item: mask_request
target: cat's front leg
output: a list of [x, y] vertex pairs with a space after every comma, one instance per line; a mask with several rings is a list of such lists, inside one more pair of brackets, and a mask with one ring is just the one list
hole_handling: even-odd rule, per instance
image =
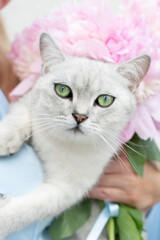
[[[0, 240], [4, 239], [9, 234], [15, 231], [19, 230], [32, 223], [49, 217], [54, 217], [58, 215], [66, 209], [77, 202], [78, 200], [82, 198], [82, 194], [80, 192], [78, 188], [73, 191], [73, 186], [65, 183], [65, 184], [58, 183], [54, 185], [48, 183], [44, 183], [37, 189], [31, 193], [22, 197], [12, 198], [8, 201], [0, 206]], [[3, 202], [3, 198], [1, 201]]]
[[6, 117], [0, 122], [0, 156], [4, 156], [8, 155], [13, 154], [19, 150], [25, 140], [28, 139], [31, 133], [30, 118], [30, 112], [27, 106], [21, 103], [17, 103], [12, 105], [11, 106], [10, 111]]

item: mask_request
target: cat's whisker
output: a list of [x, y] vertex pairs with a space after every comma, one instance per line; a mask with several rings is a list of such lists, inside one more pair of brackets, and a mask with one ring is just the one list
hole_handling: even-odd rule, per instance
[[[131, 145], [144, 148], [147, 148], [147, 146], [145, 145], [133, 143], [132, 141], [127, 141], [127, 143], [129, 143]], [[124, 143], [126, 142], [120, 139], [121, 142]], [[120, 138], [121, 138], [121, 137], [120, 136]], [[124, 140], [125, 140], [125, 139], [124, 138]]]
[[45, 122], [41, 122], [31, 123], [27, 126], [23, 128], [25, 129], [22, 130], [28, 131], [26, 130], [31, 130], [31, 132], [34, 126], [34, 129], [41, 128], [42, 126], [50, 123], [50, 121], [46, 122], [45, 120]]
[[[118, 156], [118, 161], [119, 159], [124, 166], [125, 166], [129, 173], [133, 175], [133, 174], [130, 169], [125, 163], [121, 157], [120, 157], [118, 153], [116, 153], [117, 158]], [[122, 147], [121, 149], [121, 145], [120, 147], [119, 143], [116, 142], [115, 139], [111, 139], [110, 137], [110, 141], [118, 147], [124, 154], [128, 159], [128, 157], [124, 151]]]
[[40, 118], [36, 117], [38, 118], [32, 118], [33, 121], [38, 121], [49, 120], [53, 121], [52, 120], [54, 121], [55, 120], [66, 120], [66, 118], [62, 118], [54, 117], [55, 118], [51, 117], [38, 117]]
[[[47, 132], [45, 131], [49, 132], [47, 131], [51, 128], [56, 131], [57, 124], [59, 126], [60, 123], [65, 123], [62, 121], [63, 122], [55, 121], [53, 122], [55, 123], [51, 122], [47, 122], [46, 124], [46, 122], [39, 124], [35, 125], [34, 128], [34, 133], [33, 131], [30, 135], [30, 137], [26, 138], [25, 141], [26, 141], [32, 137], [33, 135], [37, 135], [42, 132]], [[26, 129], [28, 128], [24, 129], [24, 130], [28, 130]]]
[[[145, 157], [145, 156], [131, 147], [126, 143], [122, 142], [121, 140], [117, 138], [116, 141], [119, 142], [122, 146], [122, 143], [125, 147], [126, 146], [133, 151], [139, 155], [143, 157]], [[109, 133], [110, 132], [105, 130], [105, 129], [103, 130], [111, 137], [113, 137], [113, 135]]]
[[53, 132], [54, 130], [55, 132], [55, 128], [53, 128], [47, 133], [49, 134], [45, 134], [47, 135], [43, 138], [49, 137]]
[[[131, 145], [140, 147], [147, 148], [147, 146], [142, 144], [137, 144], [133, 142], [130, 140], [126, 142], [130, 144], [131, 144]], [[125, 143], [126, 141], [125, 137], [124, 137], [121, 135], [119, 139], [122, 143]]]
[[[102, 136], [101, 136], [103, 140], [107, 143], [107, 146], [108, 144], [113, 151], [114, 151], [115, 155], [114, 157], [124, 165], [124, 166], [131, 175], [133, 175], [133, 174], [129, 168], [124, 162], [122, 158], [121, 158], [117, 152], [109, 142], [110, 141], [108, 141]], [[123, 167], [122, 168], [123, 170]]]
[[[97, 125], [95, 129], [95, 127], [89, 128], [92, 130], [93, 128], [93, 132], [99, 136], [105, 143], [109, 147], [113, 150], [115, 154], [115, 158], [118, 160], [120, 160], [120, 163], [124, 165], [129, 173], [132, 175], [133, 175], [133, 174], [129, 168], [124, 162], [117, 152], [109, 142], [104, 136], [100, 134], [100, 130], [101, 130]], [[113, 143], [115, 144], [115, 143], [112, 139], [112, 143]], [[123, 168], [121, 164], [122, 170]], [[117, 145], [117, 142], [116, 144]], [[119, 145], [118, 146], [119, 148]]]
[[[46, 133], [43, 137], [44, 140], [48, 135], [49, 137], [49, 133], [54, 130], [52, 129], [54, 128], [48, 128], [49, 131], [47, 133], [46, 131], [44, 132]], [[42, 139], [39, 140], [41, 144], [42, 140]], [[44, 130], [46, 130], [45, 128]]]
[[[51, 120], [53, 121], [44, 122], [37, 124], [35, 123], [33, 124], [35, 132], [36, 131], [38, 130], [36, 129], [40, 129], [39, 128], [47, 125], [54, 126], [55, 123], [65, 123], [63, 121], [55, 120]], [[36, 125], [34, 125], [34, 124], [35, 124]]]
[[[122, 163], [123, 165], [123, 162], [121, 158], [119, 157], [118, 159], [116, 156], [115, 160], [120, 164], [121, 168], [121, 169], [124, 175], [124, 169]], [[126, 166], [125, 165], [125, 167], [126, 167]]]
[[[44, 120], [39, 122], [41, 122], [44, 123], [49, 121], [51, 123], [59, 122], [60, 123], [68, 123], [68, 122], [63, 120], [57, 119], [48, 119], [48, 121]], [[36, 125], [38, 123], [36, 121], [32, 123]]]
[[30, 128], [32, 124], [32, 127], [33, 125], [35, 129], [37, 126], [41, 126], [43, 124], [49, 123], [53, 124], [55, 122], [63, 123], [64, 121], [57, 119], [53, 119], [47, 118], [49, 119], [45, 118], [47, 119], [33, 119], [33, 121], [30, 121], [28, 127], [27, 125], [25, 129]]
[[[50, 121], [46, 123], [46, 122], [39, 123], [38, 126], [35, 121], [34, 131], [35, 129], [34, 133], [32, 133], [30, 137], [32, 137], [32, 135], [36, 135], [42, 132], [46, 132], [47, 129], [47, 131], [46, 135], [43, 136], [43, 138], [45, 138], [49, 135], [54, 131], [56, 131], [56, 126], [62, 123], [71, 123], [68, 121], [63, 121], [60, 119], [51, 119]], [[51, 127], [51, 131], [49, 133], [48, 131]]]
[[[124, 155], [128, 158], [128, 156], [132, 164], [136, 170], [139, 175], [140, 175], [140, 173], [134, 161], [129, 154], [126, 153], [126, 152], [121, 145], [122, 145], [119, 141], [119, 139], [114, 139], [112, 135], [111, 135], [106, 131], [105, 131], [109, 136], [111, 141], [111, 138], [113, 142], [113, 139], [116, 144], [117, 142], [117, 147], [118, 145], [120, 149]], [[142, 172], [142, 168], [140, 167], [139, 168]], [[131, 150], [133, 150], [132, 147]]]
[[[132, 165], [133, 165], [137, 172], [140, 175], [140, 173], [133, 159], [131, 158], [131, 156], [125, 152], [124, 148], [122, 146], [120, 146], [120, 149], [122, 153], [126, 156], [127, 160], [129, 156], [129, 161], [131, 161]], [[142, 170], [141, 167], [140, 170]], [[124, 161], [122, 160], [122, 161]], [[124, 163], [124, 162], [123, 162]]]
[[[133, 148], [129, 146], [128, 143], [134, 146], [141, 148], [146, 148], [148, 147], [140, 144], [137, 144], [130, 141], [127, 142], [127, 143], [120, 139], [118, 140], [124, 145], [132, 150], [136, 150], [135, 149], [131, 149]], [[140, 154], [137, 150], [137, 154], [139, 154], [140, 156]], [[141, 154], [142, 157], [146, 157], [145, 156]]]
[[[53, 118], [53, 116], [49, 117], [42, 117], [44, 118], [40, 117], [42, 118], [36, 117], [38, 118], [32, 118], [27, 121], [26, 120], [26, 125], [29, 125], [25, 127], [28, 128], [26, 127], [30, 128], [31, 125], [34, 124], [40, 123], [44, 121], [46, 122], [47, 120], [49, 121], [53, 121], [58, 120], [56, 121], [61, 120], [65, 120], [66, 118], [60, 116]], [[11, 121], [13, 117], [14, 121], [15, 119], [19, 120], [19, 119], [24, 117], [20, 115], [18, 116], [14, 116], [10, 118], [10, 122]]]
[[126, 143], [124, 143], [124, 146], [128, 147], [130, 149], [136, 153], [140, 156], [144, 158], [146, 158], [146, 156], [142, 154], [138, 151], [137, 151], [131, 147]]
[[[49, 135], [50, 135], [54, 132], [52, 131], [56, 131], [56, 127], [59, 122], [55, 122], [54, 124], [54, 128], [52, 123], [51, 126], [48, 127], [52, 127], [51, 128], [49, 132], [45, 132], [47, 133], [43, 136], [43, 139], [49, 137]], [[40, 133], [39, 131], [38, 133], [34, 133], [34, 135]], [[40, 144], [42, 141], [43, 140], [39, 140]], [[44, 130], [46, 130], [45, 128]]]
[[25, 141], [30, 140], [28, 139], [32, 138], [33, 135], [36, 135], [40, 133], [44, 132], [51, 127], [51, 124], [48, 124], [44, 125], [38, 128], [38, 131], [31, 132], [33, 133], [31, 134], [30, 135], [30, 136], [23, 141]]
[[38, 118], [47, 117], [51, 117], [52, 119], [56, 119], [54, 118], [59, 119], [66, 119], [66, 117], [62, 115], [61, 115], [54, 117], [53, 114], [40, 114], [39, 113]]
[[[47, 131], [54, 130], [56, 129], [54, 127], [53, 129], [53, 124], [47, 124], [40, 129], [37, 130], [39, 131], [35, 131], [31, 134], [30, 139], [34, 134], [34, 136], [39, 134], [43, 132], [47, 134], [45, 135], [43, 135], [43, 139], [47, 137], [45, 136], [47, 136], [49, 132]], [[39, 140], [40, 142], [42, 141], [40, 140]]]
[[[34, 117], [29, 119], [28, 123], [29, 122], [37, 120], [40, 121], [42, 120], [53, 119], [53, 120], [56, 119], [58, 120], [59, 119], [65, 120], [66, 118], [62, 116], [58, 116], [53, 118], [53, 115], [49, 115], [51, 116], [46, 117], [48, 116], [35, 117], [34, 119]], [[10, 122], [13, 118], [14, 122], [16, 120], [24, 119], [25, 118], [21, 115], [17, 115], [15, 116], [11, 116], [10, 118]]]
[[[109, 134], [105, 129], [105, 131], [109, 136], [110, 137], [110, 141], [112, 141], [112, 143], [116, 144], [116, 145], [124, 154], [128, 159], [128, 156], [122, 147], [120, 142], [118, 141], [116, 140], [118, 139], [113, 138], [113, 135]], [[133, 175], [133, 174], [126, 164], [124, 162], [120, 156], [118, 154], [118, 160], [122, 161], [120, 162], [123, 163], [129, 172]], [[96, 129], [100, 131], [101, 130], [99, 126], [95, 124], [93, 125], [97, 127], [93, 129]], [[135, 166], [133, 167], [137, 170], [138, 174], [139, 172], [134, 163], [134, 160], [131, 159], [133, 163], [131, 163]], [[104, 137], [103, 135], [104, 139], [106, 139], [105, 136]], [[117, 156], [117, 152], [116, 154], [115, 158]]]

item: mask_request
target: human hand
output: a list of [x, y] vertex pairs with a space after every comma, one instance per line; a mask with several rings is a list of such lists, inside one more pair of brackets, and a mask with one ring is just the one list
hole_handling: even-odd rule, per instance
[[89, 193], [89, 197], [91, 198], [121, 203], [129, 205], [137, 208], [141, 210], [146, 211], [150, 209], [153, 205], [160, 201], [160, 172], [155, 169], [149, 162], [146, 162], [144, 169], [144, 173], [143, 178], [139, 177], [133, 169], [130, 164], [127, 157], [122, 153], [120, 153], [121, 160], [112, 160], [108, 166], [105, 170], [103, 175], [100, 179], [97, 186]]
[[7, 5], [10, 0], [0, 0], [0, 9], [1, 9]]

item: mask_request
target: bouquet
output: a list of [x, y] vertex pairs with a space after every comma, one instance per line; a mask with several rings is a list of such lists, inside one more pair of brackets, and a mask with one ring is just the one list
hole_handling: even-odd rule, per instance
[[[120, 63], [142, 54], [147, 54], [151, 56], [151, 66], [147, 76], [140, 84], [136, 93], [137, 101], [137, 108], [136, 112], [121, 134], [120, 141], [125, 144], [129, 159], [133, 167], [138, 174], [142, 177], [144, 164], [148, 158], [154, 160], [156, 164], [160, 159], [160, 110], [159, 106], [160, 98], [160, 32], [159, 24], [160, 16], [160, 1], [147, 0], [146, 2], [136, 0], [134, 1], [124, 0], [124, 4], [119, 11], [115, 13], [109, 3], [109, 0], [102, 1], [94, 0], [87, 0], [80, 3], [67, 2], [59, 8], [55, 8], [50, 14], [44, 15], [33, 23], [32, 26], [26, 29], [21, 33], [17, 35], [12, 45], [11, 50], [8, 56], [13, 63], [14, 70], [21, 83], [11, 92], [10, 97], [12, 101], [15, 101], [21, 96], [31, 89], [40, 74], [41, 68], [41, 61], [39, 55], [38, 45], [39, 37], [42, 32], [48, 32], [60, 45], [63, 51], [71, 55], [82, 56], [107, 62]], [[81, 205], [75, 206], [71, 209], [66, 211], [62, 216], [54, 221], [51, 227], [51, 234], [52, 240], [58, 240], [72, 235], [90, 216], [90, 200], [85, 200]], [[141, 217], [141, 213], [137, 210], [120, 204], [120, 214], [115, 220], [111, 220], [108, 226], [110, 239], [113, 240], [113, 236], [118, 235], [120, 240], [128, 240], [126, 232], [130, 235], [130, 239], [142, 239], [140, 234], [143, 229]], [[126, 224], [125, 232], [124, 234], [123, 229]]]

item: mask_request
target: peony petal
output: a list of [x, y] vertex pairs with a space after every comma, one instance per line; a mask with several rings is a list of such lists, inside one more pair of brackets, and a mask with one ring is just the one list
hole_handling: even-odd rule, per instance
[[36, 81], [38, 77], [38, 75], [31, 75], [31, 76], [25, 79], [21, 82], [13, 89], [9, 95], [9, 96], [11, 100], [11, 101], [15, 102], [16, 101], [22, 96], [26, 93], [32, 88]]
[[151, 115], [156, 121], [160, 121], [160, 90], [157, 94], [149, 98], [145, 103], [146, 108], [147, 108]]
[[135, 132], [134, 124], [134, 120], [131, 120], [126, 126], [121, 133], [120, 138], [122, 142], [126, 142], [130, 140], [133, 136]]
[[90, 57], [88, 56], [94, 56], [94, 58], [99, 59], [101, 59], [105, 57], [111, 59], [111, 56], [109, 52], [104, 43], [96, 39], [85, 39], [87, 40], [80, 41], [73, 46], [73, 50], [76, 54], [77, 55]]
[[160, 135], [158, 130], [157, 130], [153, 120], [150, 114], [145, 106], [141, 104], [142, 105], [139, 105], [135, 115], [134, 117], [135, 121], [135, 131], [139, 136], [141, 138], [145, 140], [147, 140], [149, 138], [153, 139], [157, 144], [159, 147], [160, 145]]
[[41, 71], [42, 63], [41, 59], [38, 59], [38, 60], [32, 63], [30, 67], [30, 72], [32, 73], [39, 74], [40, 76]]

